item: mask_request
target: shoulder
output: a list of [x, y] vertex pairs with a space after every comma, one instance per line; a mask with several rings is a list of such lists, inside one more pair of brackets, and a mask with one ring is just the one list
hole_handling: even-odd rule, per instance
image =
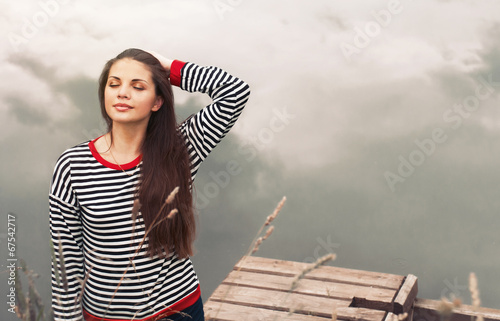
[[86, 141], [79, 144], [69, 148], [64, 151], [59, 157], [56, 162], [55, 171], [57, 171], [59, 167], [64, 167], [68, 166], [72, 161], [91, 156], [89, 145], [89, 141]]
[[61, 154], [61, 157], [65, 156], [70, 155], [81, 153], [87, 151], [89, 151], [89, 142], [91, 141], [85, 141], [67, 149]]
[[86, 155], [90, 153], [89, 142], [91, 141], [86, 141], [81, 143], [67, 149], [60, 155], [59, 160], [64, 159], [68, 159], [80, 156]]

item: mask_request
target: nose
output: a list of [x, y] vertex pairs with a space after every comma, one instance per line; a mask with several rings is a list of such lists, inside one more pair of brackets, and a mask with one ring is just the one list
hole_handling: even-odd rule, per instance
[[129, 98], [129, 90], [128, 86], [126, 86], [122, 85], [118, 91], [118, 98]]

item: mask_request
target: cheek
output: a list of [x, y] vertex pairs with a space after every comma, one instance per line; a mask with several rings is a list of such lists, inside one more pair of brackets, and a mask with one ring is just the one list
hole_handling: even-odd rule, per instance
[[107, 85], [104, 91], [104, 98], [105, 100], [109, 99], [110, 96], [111, 98], [110, 87], [108, 86]]
[[112, 94], [110, 93], [108, 88], [106, 88], [104, 92], [104, 103], [106, 108], [108, 108], [110, 105], [112, 101]]
[[136, 102], [145, 108], [150, 109], [154, 106], [156, 101], [156, 97], [153, 95], [150, 94], [146, 95], [140, 95], [136, 96]]

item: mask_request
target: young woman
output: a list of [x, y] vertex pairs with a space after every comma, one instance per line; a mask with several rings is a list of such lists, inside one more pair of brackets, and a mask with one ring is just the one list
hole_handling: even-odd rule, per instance
[[[63, 153], [56, 164], [50, 190], [50, 231], [55, 250], [55, 259], [52, 265], [52, 304], [56, 320], [204, 320], [199, 284], [189, 257], [193, 251], [192, 244], [195, 237], [195, 223], [191, 192], [192, 182], [201, 163], [235, 123], [247, 101], [250, 91], [246, 83], [216, 67], [202, 67], [195, 64], [172, 60], [137, 49], [127, 49], [106, 64], [99, 79], [99, 96], [102, 114], [110, 130], [102, 136], [71, 148]], [[176, 123], [171, 84], [187, 91], [207, 93], [213, 102], [180, 124]], [[166, 199], [174, 189], [178, 191], [172, 201]]]

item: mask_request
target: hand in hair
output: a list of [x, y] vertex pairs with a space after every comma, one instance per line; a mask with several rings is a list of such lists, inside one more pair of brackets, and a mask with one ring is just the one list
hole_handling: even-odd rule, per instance
[[149, 53], [159, 60], [162, 66], [165, 70], [170, 71], [171, 63], [172, 65], [173, 60], [165, 57], [161, 55], [154, 51], [148, 51]]

